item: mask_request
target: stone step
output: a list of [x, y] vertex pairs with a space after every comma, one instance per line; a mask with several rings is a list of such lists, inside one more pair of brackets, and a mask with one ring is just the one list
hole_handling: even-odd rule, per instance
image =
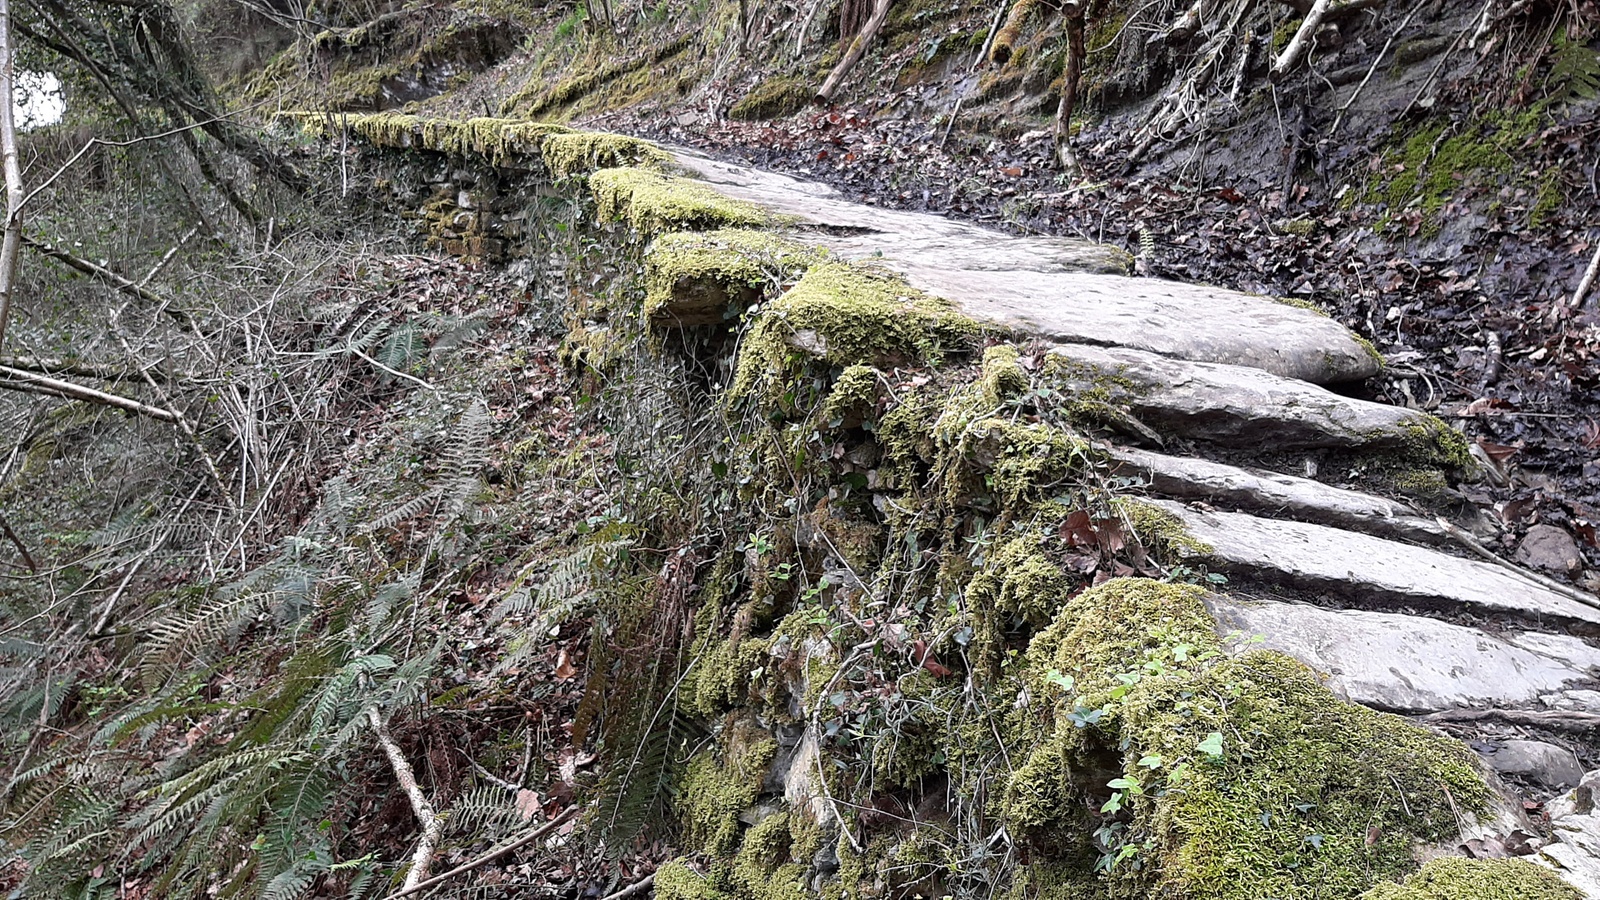
[[1452, 467], [1472, 465], [1462, 438], [1434, 417], [1414, 410], [1346, 397], [1313, 384], [1250, 367], [1180, 360], [1132, 349], [1065, 345], [1051, 348], [1046, 370], [1055, 372], [1053, 384], [1071, 396], [1101, 405], [1118, 416], [1123, 411], [1161, 435], [1203, 441], [1252, 453], [1326, 448], [1390, 452], [1409, 465]]
[[872, 259], [901, 274], [913, 286], [954, 303], [967, 315], [1052, 341], [1130, 347], [1183, 359], [1257, 367], [1284, 377], [1324, 383], [1360, 380], [1376, 374], [1380, 365], [1374, 353], [1341, 325], [1315, 311], [1224, 288], [1126, 277], [1131, 259], [1122, 249], [1071, 238], [1014, 236], [930, 214], [888, 210], [847, 201], [831, 188], [674, 150], [678, 164], [729, 197], [754, 203], [793, 219], [816, 233], [807, 236], [847, 259]]
[[1433, 544], [1448, 543], [1451, 539], [1443, 527], [1406, 504], [1367, 493], [1334, 487], [1314, 480], [1277, 473], [1250, 470], [1194, 458], [1176, 457], [1135, 448], [1115, 447], [1108, 452], [1114, 464], [1111, 475], [1143, 478], [1154, 493], [1182, 500], [1198, 500], [1276, 518], [1288, 518], [1391, 538]]
[[1459, 558], [1436, 550], [1314, 524], [1266, 519], [1247, 514], [1197, 510], [1174, 501], [1152, 499], [1151, 503], [1175, 515], [1201, 547], [1179, 551], [1216, 571], [1249, 576], [1325, 595], [1332, 605], [1394, 611], [1415, 610], [1441, 617], [1460, 615], [1493, 618], [1537, 631], [1600, 636], [1600, 598], [1589, 604], [1529, 580], [1510, 568], [1476, 560]]
[[1600, 675], [1600, 650], [1575, 637], [1512, 631], [1496, 636], [1474, 628], [1417, 616], [1356, 610], [1335, 610], [1297, 603], [1246, 600], [1239, 597], [1214, 595], [1206, 599], [1221, 634], [1235, 633], [1237, 640], [1259, 635], [1265, 648], [1280, 650], [1328, 676], [1328, 686], [1353, 702], [1393, 712], [1423, 714], [1458, 708], [1525, 707], [1589, 710], [1600, 696], [1584, 687]]

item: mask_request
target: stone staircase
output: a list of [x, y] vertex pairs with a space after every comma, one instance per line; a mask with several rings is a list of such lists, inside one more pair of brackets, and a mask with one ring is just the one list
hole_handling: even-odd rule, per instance
[[[724, 198], [740, 204], [737, 219], [782, 223], [798, 242], [825, 247], [832, 258], [871, 261], [1047, 359], [1069, 393], [1094, 398], [1116, 440], [1106, 449], [1117, 477], [1135, 485], [1188, 532], [1179, 549], [1194, 566], [1228, 577], [1228, 591], [1207, 598], [1219, 634], [1282, 651], [1325, 675], [1327, 685], [1351, 702], [1424, 719], [1463, 738], [1535, 804], [1547, 801], [1553, 836], [1545, 846], [1501, 835], [1490, 856], [1529, 853], [1591, 896], [1600, 896], [1600, 819], [1594, 812], [1600, 760], [1600, 599], [1493, 557], [1465, 526], [1426, 508], [1429, 498], [1448, 497], [1447, 479], [1474, 477], [1477, 466], [1462, 436], [1425, 412], [1362, 400], [1333, 390], [1377, 375], [1383, 362], [1370, 346], [1319, 311], [1233, 290], [1129, 277], [1132, 258], [1119, 249], [1072, 239], [1012, 236], [947, 219], [848, 202], [828, 187], [668, 148], [665, 163], [701, 183], [673, 214], [700, 221]], [[367, 128], [362, 136], [383, 147], [477, 153], [501, 168], [520, 154], [534, 155], [545, 126], [475, 125], [458, 133], [398, 116]], [[711, 283], [678, 283], [651, 316], [696, 325], [725, 319], [754, 298]], [[434, 209], [430, 216], [449, 221], [454, 209]], [[632, 154], [622, 138], [611, 156]], [[1408, 491], [1420, 501], [1392, 499]]]
[[[1119, 475], [1140, 479], [1158, 507], [1178, 517], [1195, 543], [1186, 553], [1197, 564], [1230, 577], [1231, 590], [1208, 601], [1220, 633], [1255, 639], [1324, 673], [1329, 686], [1352, 702], [1429, 719], [1463, 737], [1534, 802], [1555, 797], [1554, 841], [1539, 857], [1586, 893], [1600, 897], [1600, 827], [1588, 787], [1600, 788], [1600, 770], [1570, 799], [1582, 763], [1595, 765], [1594, 716], [1599, 716], [1600, 599], [1492, 557], [1465, 529], [1410, 503], [1301, 476], [1308, 469], [1348, 473], [1351, 459], [1401, 482], [1418, 471], [1473, 477], [1476, 466], [1460, 436], [1427, 413], [1348, 397], [1328, 388], [1377, 375], [1382, 362], [1370, 346], [1318, 311], [1228, 289], [1127, 277], [1130, 259], [1120, 250], [1069, 239], [1011, 236], [929, 215], [880, 209], [845, 201], [828, 188], [675, 150], [676, 163], [723, 194], [787, 216], [799, 233], [846, 259], [871, 260], [901, 274], [910, 285], [952, 302], [965, 314], [1048, 344], [1078, 391], [1098, 391], [1121, 415], [1107, 422], [1132, 440], [1109, 449]], [[1186, 448], [1187, 454], [1151, 450], [1156, 443]]]

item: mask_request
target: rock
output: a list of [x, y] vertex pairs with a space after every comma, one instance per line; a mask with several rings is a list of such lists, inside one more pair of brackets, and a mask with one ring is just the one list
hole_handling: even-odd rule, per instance
[[1547, 742], [1528, 740], [1509, 740], [1500, 743], [1489, 752], [1479, 751], [1495, 771], [1504, 776], [1508, 776], [1556, 790], [1577, 786], [1584, 774], [1576, 755], [1571, 750]]
[[1582, 554], [1573, 538], [1564, 529], [1546, 524], [1537, 524], [1530, 527], [1515, 553], [1516, 561], [1530, 567], [1563, 574], [1574, 574], [1582, 568]]
[[1566, 636], [1543, 636], [1570, 643], [1569, 659], [1557, 659], [1516, 645], [1472, 628], [1411, 615], [1350, 610], [1330, 610], [1303, 604], [1251, 601], [1229, 596], [1212, 596], [1206, 600], [1222, 634], [1260, 635], [1265, 647], [1286, 653], [1326, 675], [1329, 687], [1349, 700], [1386, 711], [1421, 714], [1454, 708], [1531, 705], [1572, 683], [1586, 681], [1600, 666], [1600, 650]]
[[1600, 771], [1592, 771], [1583, 776], [1576, 789], [1547, 803], [1546, 811], [1550, 818], [1551, 842], [1541, 848], [1535, 860], [1553, 869], [1565, 880], [1590, 897], [1600, 897], [1600, 817], [1596, 816], [1596, 796], [1600, 791]]
[[1199, 459], [1175, 457], [1131, 448], [1113, 448], [1109, 453], [1115, 464], [1113, 475], [1131, 475], [1147, 479], [1154, 492], [1179, 499], [1198, 500], [1389, 537], [1432, 543], [1449, 541], [1449, 535], [1435, 522], [1417, 515], [1416, 511], [1403, 503], [1360, 492], [1337, 488], [1314, 480], [1270, 472], [1257, 472]]
[[1312, 524], [1270, 520], [1238, 513], [1196, 511], [1174, 501], [1149, 501], [1177, 516], [1192, 537], [1205, 547], [1179, 551], [1220, 571], [1245, 574], [1322, 593], [1339, 605], [1423, 610], [1444, 615], [1460, 613], [1498, 616], [1544, 631], [1567, 628], [1600, 635], [1600, 610], [1538, 584], [1503, 566], [1451, 556], [1434, 550]]
[[1344, 327], [1318, 312], [1223, 288], [1126, 277], [1131, 257], [1118, 248], [1067, 238], [1014, 236], [928, 214], [887, 210], [848, 202], [831, 188], [704, 158], [688, 151], [676, 150], [677, 162], [730, 197], [796, 217], [822, 233], [815, 238], [844, 259], [872, 259], [900, 273], [913, 286], [953, 302], [968, 315], [1056, 341], [1130, 347], [1184, 359], [1256, 367], [1286, 377], [1324, 383], [1364, 379], [1378, 372], [1378, 360]]
[[1127, 411], [1144, 424], [1168, 435], [1250, 449], [1296, 450], [1318, 448], [1393, 450], [1404, 455], [1430, 455], [1430, 436], [1443, 426], [1422, 412], [1345, 397], [1318, 386], [1249, 367], [1185, 361], [1131, 349], [1065, 345], [1050, 349], [1061, 389], [1100, 398], [1107, 407]]

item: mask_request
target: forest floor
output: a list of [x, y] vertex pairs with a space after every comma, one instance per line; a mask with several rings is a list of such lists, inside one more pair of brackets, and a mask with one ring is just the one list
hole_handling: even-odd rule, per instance
[[[1051, 167], [1049, 134], [1035, 131], [1016, 143], [977, 137], [959, 121], [951, 134], [917, 107], [914, 87], [888, 94], [870, 107], [813, 109], [780, 121], [752, 123], [628, 111], [588, 120], [584, 125], [629, 132], [831, 185], [856, 202], [941, 214], [1013, 232], [1070, 236], [1114, 244], [1135, 253], [1140, 276], [1206, 283], [1313, 302], [1377, 345], [1389, 363], [1384, 375], [1363, 387], [1369, 397], [1430, 410], [1460, 427], [1481, 447], [1492, 478], [1460, 488], [1465, 498], [1488, 512], [1499, 533], [1490, 542], [1511, 555], [1528, 528], [1540, 522], [1566, 530], [1586, 555], [1588, 574], [1559, 571], [1595, 590], [1600, 577], [1600, 298], [1594, 290], [1579, 309], [1568, 304], [1600, 237], [1596, 163], [1580, 149], [1600, 145], [1600, 113], [1554, 114], [1520, 149], [1520, 172], [1569, 172], [1561, 201], [1529, 224], [1534, 200], [1525, 186], [1468, 185], [1433, 216], [1414, 206], [1392, 212], [1379, 203], [1340, 203], [1336, 175], [1305, 176], [1286, 190], [1248, 191], [1226, 184], [1197, 184], [1180, 176], [1124, 176], [1132, 141], [1105, 122], [1078, 135], [1083, 174], [1070, 179]], [[1384, 164], [1381, 146], [1340, 146], [1344, 175]], [[1467, 106], [1475, 86], [1467, 81], [1445, 87], [1444, 96]], [[1267, 148], [1268, 165], [1282, 168], [1281, 153]]]

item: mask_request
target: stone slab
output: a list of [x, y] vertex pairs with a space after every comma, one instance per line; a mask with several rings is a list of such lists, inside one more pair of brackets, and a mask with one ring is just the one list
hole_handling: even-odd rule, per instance
[[1200, 459], [1175, 457], [1138, 449], [1117, 447], [1110, 450], [1114, 476], [1132, 475], [1147, 480], [1155, 493], [1185, 500], [1203, 500], [1236, 508], [1400, 539], [1439, 543], [1449, 540], [1447, 532], [1436, 522], [1420, 516], [1412, 507], [1400, 502], [1354, 490], [1342, 489], [1310, 479], [1276, 473], [1254, 471]]
[[820, 233], [816, 239], [844, 258], [876, 260], [904, 276], [913, 286], [953, 302], [970, 316], [1054, 341], [1130, 347], [1183, 359], [1257, 367], [1284, 377], [1327, 383], [1364, 379], [1377, 373], [1378, 363], [1345, 327], [1313, 311], [1226, 288], [1126, 277], [1131, 258], [1120, 248], [1063, 237], [1015, 236], [930, 214], [891, 210], [850, 202], [827, 186], [706, 158], [690, 151], [674, 149], [678, 164], [727, 195], [791, 216]]
[[1212, 595], [1206, 600], [1221, 633], [1262, 637], [1262, 646], [1287, 654], [1328, 676], [1328, 686], [1349, 700], [1383, 710], [1420, 715], [1448, 709], [1541, 705], [1544, 697], [1587, 682], [1600, 672], [1600, 651], [1571, 636], [1539, 635], [1562, 649], [1563, 658], [1548, 656], [1473, 628], [1416, 616], [1355, 610], [1336, 610], [1295, 603], [1248, 600], [1233, 596]]
[[1528, 580], [1503, 566], [1448, 555], [1439, 551], [1314, 524], [1266, 519], [1246, 514], [1195, 510], [1173, 501], [1153, 500], [1154, 504], [1176, 515], [1195, 539], [1209, 546], [1206, 552], [1189, 551], [1200, 561], [1220, 571], [1247, 574], [1332, 596], [1335, 605], [1395, 609], [1417, 609], [1444, 615], [1463, 613], [1515, 621], [1531, 630], [1562, 633], [1572, 629], [1600, 635], [1600, 610]]
[[1158, 433], [1246, 449], [1300, 450], [1319, 448], [1394, 450], [1409, 447], [1430, 428], [1428, 416], [1412, 410], [1346, 397], [1319, 386], [1250, 367], [1181, 360], [1133, 349], [1062, 345], [1048, 351], [1055, 360], [1065, 363], [1060, 378], [1065, 389], [1103, 397], [1109, 406], [1125, 410]]

